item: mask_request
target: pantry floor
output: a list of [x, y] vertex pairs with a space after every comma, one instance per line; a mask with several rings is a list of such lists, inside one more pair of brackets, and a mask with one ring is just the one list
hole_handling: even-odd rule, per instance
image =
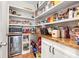
[[14, 57], [12, 58], [34, 58], [34, 57], [33, 53], [30, 53], [26, 54], [18, 55]]

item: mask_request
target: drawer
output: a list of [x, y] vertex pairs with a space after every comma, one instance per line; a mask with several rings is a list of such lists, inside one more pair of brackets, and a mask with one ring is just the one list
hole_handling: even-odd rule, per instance
[[79, 50], [69, 47], [59, 43], [55, 42], [53, 42], [53, 46], [57, 49], [58, 49], [64, 53], [65, 53], [71, 57], [79, 57]]

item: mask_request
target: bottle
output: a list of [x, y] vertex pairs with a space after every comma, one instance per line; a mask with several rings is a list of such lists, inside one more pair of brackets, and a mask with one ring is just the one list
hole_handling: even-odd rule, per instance
[[69, 29], [69, 27], [67, 26], [64, 28], [65, 32], [65, 38], [70, 38]]
[[73, 18], [73, 9], [69, 9], [69, 18]]
[[61, 38], [65, 38], [65, 31], [63, 27], [60, 27], [61, 34]]
[[79, 45], [79, 26], [75, 26], [74, 28], [73, 26], [72, 32], [73, 30], [74, 37], [77, 45]]
[[39, 5], [37, 2], [37, 8], [38, 10]]
[[77, 7], [76, 14], [77, 12], [76, 16], [79, 17], [79, 7]]
[[78, 9], [74, 8], [73, 9], [73, 17], [76, 17], [77, 13], [76, 10]]

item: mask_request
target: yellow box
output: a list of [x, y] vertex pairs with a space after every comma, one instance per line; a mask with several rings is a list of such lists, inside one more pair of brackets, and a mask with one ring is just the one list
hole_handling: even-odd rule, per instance
[[60, 3], [62, 1], [54, 1], [55, 6], [56, 5]]
[[50, 22], [54, 22], [54, 16], [51, 16], [50, 18]]

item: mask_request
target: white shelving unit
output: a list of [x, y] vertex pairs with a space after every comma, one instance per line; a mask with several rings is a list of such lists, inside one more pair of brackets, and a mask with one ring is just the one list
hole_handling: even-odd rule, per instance
[[[47, 17], [51, 15], [52, 13], [52, 15], [55, 14], [55, 13], [65, 9], [66, 8], [71, 7], [69, 6], [75, 5], [79, 3], [79, 1], [63, 1], [57, 4], [58, 5], [53, 6], [47, 10], [36, 17], [35, 16], [35, 20], [39, 20], [40, 21], [39, 19]], [[75, 17], [70, 19], [66, 19], [55, 21], [50, 23], [46, 23], [38, 24], [37, 26], [47, 25], [54, 24], [62, 23], [69, 22], [78, 21], [79, 19], [79, 17]], [[46, 6], [44, 5], [42, 4], [42, 6]]]
[[[32, 15], [33, 15], [33, 11], [32, 10], [28, 10], [22, 7], [18, 7], [18, 6], [9, 6], [9, 8], [12, 8], [12, 10], [16, 11], [16, 13], [19, 13], [20, 14], [20, 16], [12, 14], [9, 13], [9, 22], [10, 20], [21, 20], [22, 21], [22, 20], [25, 21], [25, 20], [27, 21], [28, 19], [29, 23], [27, 24], [27, 23], [22, 24], [22, 23], [9, 23], [9, 27], [11, 24], [12, 26], [23, 26], [23, 27], [26, 27], [27, 26], [27, 27], [34, 27], [35, 25], [30, 25], [30, 23], [33, 24], [30, 22], [32, 20], [33, 22], [34, 18], [31, 18]], [[22, 54], [30, 53], [30, 34], [24, 34], [24, 33], [21, 33], [22, 34]], [[27, 41], [23, 41], [24, 40], [23, 38], [23, 36], [26, 36], [27, 37], [28, 36], [28, 38], [25, 39]], [[9, 34], [9, 35], [16, 35], [16, 34]], [[28, 46], [29, 45], [29, 46]], [[27, 46], [28, 46], [28, 47]]]
[[30, 20], [34, 20], [34, 18], [30, 18], [23, 16], [21, 16], [9, 14], [10, 17], [19, 18]]
[[68, 22], [75, 21], [79, 21], [79, 17], [75, 17], [75, 18], [68, 19], [64, 19], [62, 20], [56, 21], [49, 23], [38, 24], [38, 26], [46, 25], [55, 24]]
[[51, 15], [51, 13], [54, 13], [62, 10], [74, 4], [75, 4], [79, 3], [78, 1], [65, 1], [61, 2], [58, 4], [54, 6], [53, 6], [46, 11], [41, 14], [34, 19], [39, 19], [43, 17], [45, 17]]
[[38, 25], [33, 25], [21, 24], [10, 24], [8, 25], [18, 26], [22, 26], [33, 27], [37, 26]]
[[30, 9], [25, 8], [17, 6], [11, 5], [9, 6], [15, 9], [17, 9], [28, 12], [32, 13], [35, 12]]
[[[34, 18], [32, 18], [26, 15], [27, 12], [31, 14], [34, 12], [32, 10], [28, 10], [22, 7], [15, 6], [13, 5], [14, 6], [11, 5], [8, 7], [18, 11], [22, 11], [20, 12], [24, 15], [19, 16], [17, 15], [9, 14], [9, 17], [12, 18], [24, 19], [29, 20], [34, 20]], [[34, 25], [21, 24], [10, 24], [8, 25], [12, 25], [25, 26], [36, 26]]]

